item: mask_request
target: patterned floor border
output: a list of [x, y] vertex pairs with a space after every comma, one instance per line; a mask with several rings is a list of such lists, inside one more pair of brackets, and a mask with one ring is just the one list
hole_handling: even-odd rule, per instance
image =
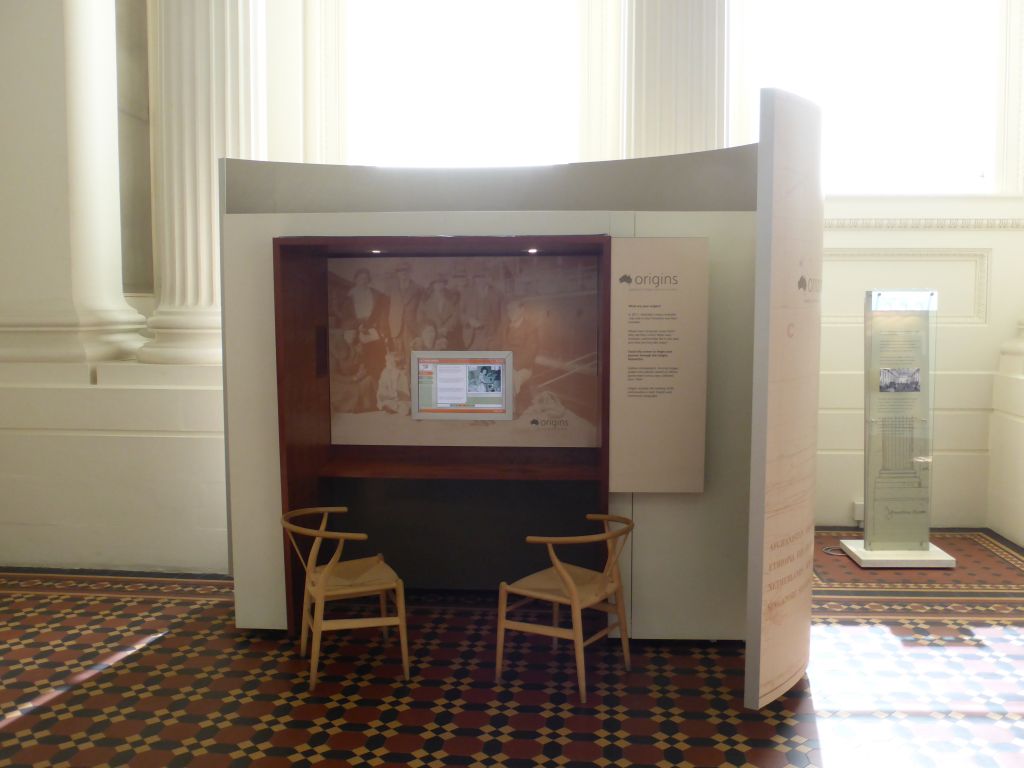
[[30, 569], [1, 569], [0, 574], [0, 594], [21, 594], [98, 595], [112, 597], [119, 597], [127, 595], [150, 596], [167, 599], [216, 601], [233, 602], [233, 581], [228, 577], [192, 577], [177, 575], [122, 574], [68, 571], [58, 572]]

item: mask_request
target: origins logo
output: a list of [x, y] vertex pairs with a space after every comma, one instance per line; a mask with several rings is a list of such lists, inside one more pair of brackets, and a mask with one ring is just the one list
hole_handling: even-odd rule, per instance
[[529, 416], [530, 428], [543, 429], [567, 430], [569, 426], [569, 419], [567, 415], [567, 410], [556, 395], [549, 391], [544, 391], [537, 396], [529, 409], [524, 413], [524, 417]]
[[569, 425], [568, 419], [564, 417], [557, 417], [553, 418], [534, 418], [530, 420], [530, 425], [537, 428], [556, 429], [567, 429]]
[[803, 275], [802, 274], [798, 281], [797, 286], [798, 290], [810, 293], [819, 293], [822, 289], [822, 282], [821, 278], [809, 278]]
[[619, 279], [619, 283], [628, 285], [635, 289], [670, 289], [678, 286], [680, 281], [678, 275], [658, 274], [634, 274], [636, 275], [623, 274]]

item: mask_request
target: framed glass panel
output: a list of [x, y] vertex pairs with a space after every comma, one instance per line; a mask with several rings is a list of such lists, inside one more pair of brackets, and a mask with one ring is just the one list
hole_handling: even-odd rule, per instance
[[927, 550], [929, 546], [934, 386], [933, 379], [935, 352], [937, 291], [875, 291], [865, 293], [865, 549], [870, 550]]

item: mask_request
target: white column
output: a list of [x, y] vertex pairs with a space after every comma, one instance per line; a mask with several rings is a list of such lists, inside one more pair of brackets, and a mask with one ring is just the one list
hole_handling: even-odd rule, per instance
[[624, 40], [625, 0], [604, 0], [599, 3], [585, 3], [581, 5], [581, 84], [580, 161], [593, 161], [620, 159], [624, 157], [624, 127], [626, 115], [623, 105], [624, 64], [623, 60]]
[[305, 68], [304, 43], [304, 6], [295, 0], [273, 0], [266, 5], [267, 139], [267, 159], [277, 162], [303, 162], [304, 128], [304, 72]]
[[345, 3], [328, 0], [303, 0], [303, 46], [302, 50], [303, 70], [303, 156], [306, 163], [344, 163], [344, 137], [343, 106], [344, 102], [343, 37], [345, 22]]
[[220, 326], [219, 205], [218, 159], [224, 157], [259, 159], [266, 158], [264, 40], [265, 9], [261, 0], [150, 0], [151, 135], [153, 190], [154, 252], [158, 305], [148, 324], [155, 337], [138, 352], [141, 363], [216, 364], [221, 360]]
[[647, 0], [626, 5], [626, 104], [625, 153], [627, 157], [641, 157], [708, 150], [725, 146], [726, 11], [722, 0], [693, 0], [683, 3], [676, 0]]
[[0, 26], [0, 100], [8, 117], [0, 129], [0, 163], [4, 169], [0, 190], [0, 229], [4, 234], [0, 258], [0, 361], [83, 362], [129, 357], [140, 344], [143, 318], [126, 303], [122, 293], [114, 0], [17, 0], [4, 3]]

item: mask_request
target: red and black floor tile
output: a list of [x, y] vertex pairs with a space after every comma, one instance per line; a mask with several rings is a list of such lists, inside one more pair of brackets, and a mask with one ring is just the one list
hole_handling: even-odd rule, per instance
[[528, 635], [509, 634], [504, 677], [493, 683], [494, 596], [411, 594], [409, 613], [413, 678], [404, 682], [395, 637], [387, 643], [374, 631], [326, 635], [320, 686], [308, 692], [306, 660], [298, 658], [294, 642], [279, 633], [235, 629], [229, 580], [170, 579], [30, 573], [0, 573], [0, 766], [246, 766], [250, 765], [579, 767], [588, 766], [738, 766], [745, 768], [872, 765], [876, 768], [1024, 767], [1024, 559], [1016, 548], [985, 532], [937, 534], [937, 543], [958, 558], [960, 573], [864, 571], [824, 552], [847, 532], [820, 532], [809, 677], [777, 702], [758, 712], [742, 707], [743, 651], [742, 642], [633, 642], [633, 671], [624, 671], [617, 641], [588, 647], [588, 702], [579, 703], [571, 648]]

